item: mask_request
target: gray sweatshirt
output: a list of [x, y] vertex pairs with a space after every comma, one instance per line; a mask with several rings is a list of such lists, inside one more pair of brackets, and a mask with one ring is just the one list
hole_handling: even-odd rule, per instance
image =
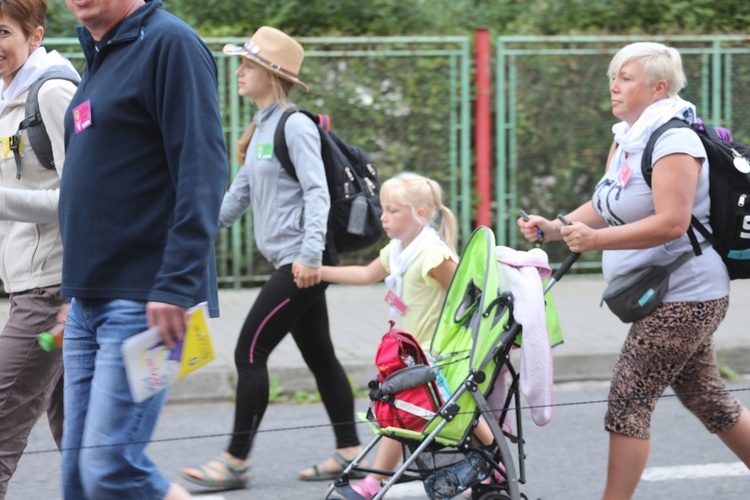
[[322, 263], [330, 201], [324, 167], [321, 157], [321, 145], [319, 133], [314, 123], [306, 116], [296, 113], [290, 116], [285, 125], [285, 134], [290, 156], [299, 180], [295, 181], [282, 167], [273, 149], [275, 130], [283, 111], [276, 102], [257, 112], [253, 119], [257, 127], [248, 146], [245, 162], [224, 197], [220, 214], [220, 227], [231, 226], [250, 206], [253, 216], [255, 241], [261, 253], [276, 268], [291, 263], [296, 260], [309, 267], [319, 267]]

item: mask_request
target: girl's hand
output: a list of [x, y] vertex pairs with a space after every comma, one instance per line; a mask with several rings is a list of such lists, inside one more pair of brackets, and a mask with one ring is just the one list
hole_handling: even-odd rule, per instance
[[315, 268], [304, 265], [298, 261], [294, 261], [292, 265], [292, 269], [294, 281], [299, 288], [307, 288], [318, 284], [321, 280], [321, 268]]
[[596, 230], [583, 223], [577, 222], [570, 225], [561, 227], [560, 232], [565, 242], [572, 252], [580, 253], [597, 249], [598, 234]]

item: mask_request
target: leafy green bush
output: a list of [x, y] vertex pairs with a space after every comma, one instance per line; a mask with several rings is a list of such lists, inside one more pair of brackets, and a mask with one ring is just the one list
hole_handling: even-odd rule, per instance
[[[611, 34], [672, 34], [677, 33], [708, 34], [746, 31], [750, 21], [750, 3], [742, 0], [634, 0], [625, 2], [618, 0], [305, 0], [164, 0], [164, 8], [182, 18], [197, 29], [204, 36], [248, 36], [262, 25], [276, 26], [295, 36], [363, 35], [467, 35], [479, 27], [489, 28], [494, 35], [561, 35], [586, 33]], [[76, 23], [65, 6], [65, 0], [48, 0], [47, 36], [72, 36], [72, 25]]]
[[47, 0], [47, 15], [45, 16], [46, 34], [47, 37], [75, 37], [74, 25], [80, 24], [66, 7], [65, 0]]
[[738, 0], [632, 0], [626, 2], [616, 0], [304, 0], [164, 0], [165, 8], [185, 19], [204, 35], [219, 36], [246, 36], [263, 24], [279, 27], [296, 36], [353, 35], [467, 35], [479, 27], [487, 27], [496, 35], [514, 35], [521, 34], [554, 35], [592, 33], [627, 34], [669, 34], [680, 33], [707, 34], [745, 31], [750, 23], [750, 2]]

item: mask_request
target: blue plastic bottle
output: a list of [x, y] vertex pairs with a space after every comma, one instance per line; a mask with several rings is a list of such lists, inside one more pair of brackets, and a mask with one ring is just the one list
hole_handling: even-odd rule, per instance
[[426, 478], [424, 482], [425, 491], [431, 500], [446, 499], [453, 498], [473, 485], [483, 480], [489, 476], [491, 469], [487, 461], [477, 451], [471, 451], [461, 460], [450, 466], [442, 468], [438, 470]]
[[446, 381], [441, 369], [436, 369], [436, 380], [441, 399], [442, 399], [443, 403], [447, 402], [450, 398], [452, 394], [448, 387], [447, 381]]

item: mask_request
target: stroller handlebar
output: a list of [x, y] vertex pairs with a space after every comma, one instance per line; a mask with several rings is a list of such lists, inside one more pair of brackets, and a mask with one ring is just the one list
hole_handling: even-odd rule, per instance
[[[562, 277], [576, 261], [580, 257], [580, 253], [573, 252], [569, 255], [558, 269], [553, 275], [544, 289], [544, 294], [546, 294]], [[558, 214], [557, 219], [561, 221], [564, 225], [569, 226], [573, 224], [562, 214]]]
[[554, 273], [547, 284], [544, 289], [544, 294], [546, 294], [554, 285], [557, 282], [563, 277], [582, 254], [573, 252], [569, 255], [561, 265]]

